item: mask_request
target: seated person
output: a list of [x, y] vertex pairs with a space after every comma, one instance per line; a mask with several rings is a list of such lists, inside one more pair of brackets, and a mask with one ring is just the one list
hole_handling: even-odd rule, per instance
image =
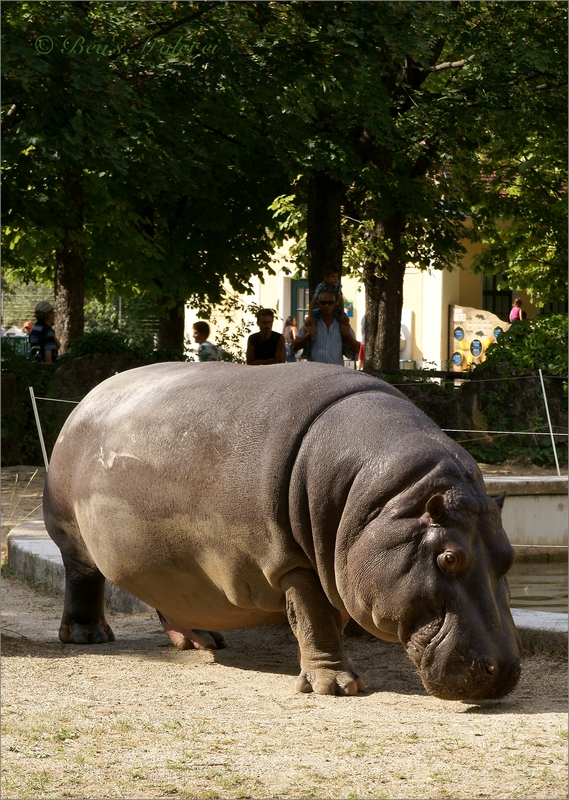
[[261, 309], [257, 314], [257, 321], [260, 331], [249, 336], [247, 344], [246, 361], [247, 365], [266, 365], [286, 362], [286, 356], [285, 341], [283, 335], [272, 330], [274, 319], [274, 312], [270, 309]]

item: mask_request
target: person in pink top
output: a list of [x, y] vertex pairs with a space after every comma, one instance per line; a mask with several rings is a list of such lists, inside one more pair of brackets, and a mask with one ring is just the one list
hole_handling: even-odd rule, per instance
[[519, 298], [515, 298], [509, 317], [510, 322], [519, 321], [524, 321], [526, 318], [526, 312], [522, 309], [523, 301]]

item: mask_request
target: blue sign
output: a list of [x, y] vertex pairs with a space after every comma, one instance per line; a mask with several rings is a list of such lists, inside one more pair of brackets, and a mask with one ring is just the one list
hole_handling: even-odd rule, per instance
[[454, 338], [458, 341], [462, 341], [464, 337], [464, 331], [461, 327], [457, 327], [454, 331]]
[[478, 339], [474, 339], [470, 346], [470, 350], [471, 354], [475, 357], [479, 357], [483, 352], [483, 348], [482, 343]]
[[503, 329], [499, 326], [494, 329], [493, 334], [495, 339], [499, 339], [497, 338], [503, 333]]
[[451, 358], [452, 363], [456, 366], [461, 366], [462, 362], [462, 354], [459, 352], [454, 352]]

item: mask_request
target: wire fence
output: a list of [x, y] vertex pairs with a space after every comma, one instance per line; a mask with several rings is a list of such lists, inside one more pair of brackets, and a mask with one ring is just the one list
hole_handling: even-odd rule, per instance
[[[517, 378], [496, 378], [491, 381], [526, 380], [530, 380], [539, 378], [546, 412], [548, 431], [506, 431], [471, 429], [455, 429], [441, 428], [442, 432], [453, 433], [484, 434], [480, 437], [460, 440], [457, 443], [479, 441], [484, 439], [487, 435], [500, 436], [514, 435], [519, 436], [549, 436], [551, 441], [557, 473], [561, 477], [555, 437], [568, 437], [569, 433], [561, 432], [554, 432], [550, 417], [549, 408], [542, 370], [538, 369], [539, 376], [525, 376]], [[42, 429], [36, 403], [37, 400], [73, 404], [79, 404], [83, 398], [75, 400], [50, 398], [35, 396], [33, 387], [29, 387], [36, 424], [46, 470], [48, 472], [49, 466]], [[545, 375], [546, 378], [568, 380], [562, 376]], [[454, 377], [459, 373], [445, 373]], [[405, 385], [412, 385], [416, 382], [409, 382]], [[418, 382], [414, 385], [421, 385], [425, 382]]]

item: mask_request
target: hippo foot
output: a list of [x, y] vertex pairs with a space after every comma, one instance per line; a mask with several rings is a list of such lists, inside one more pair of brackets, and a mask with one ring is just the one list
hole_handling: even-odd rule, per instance
[[224, 637], [220, 632], [215, 631], [174, 629], [166, 631], [174, 646], [180, 650], [196, 649], [201, 650], [211, 650], [222, 649], [226, 647], [226, 641]]
[[296, 691], [304, 693], [313, 693], [324, 695], [338, 695], [342, 696], [355, 695], [360, 691], [365, 691], [365, 684], [362, 678], [355, 674], [354, 672], [342, 670], [338, 671], [326, 668], [319, 668], [312, 670], [302, 670], [296, 682]]
[[176, 627], [167, 622], [161, 612], [157, 611], [159, 618], [164, 629], [175, 647], [180, 650], [198, 649], [209, 650], [224, 649], [227, 645], [226, 641], [222, 633], [215, 631], [209, 631], [193, 629], [185, 629]]
[[115, 636], [111, 628], [103, 617], [99, 622], [86, 624], [75, 622], [71, 622], [67, 624], [62, 623], [59, 629], [59, 638], [62, 643], [83, 644], [97, 644], [111, 642], [115, 642]]

